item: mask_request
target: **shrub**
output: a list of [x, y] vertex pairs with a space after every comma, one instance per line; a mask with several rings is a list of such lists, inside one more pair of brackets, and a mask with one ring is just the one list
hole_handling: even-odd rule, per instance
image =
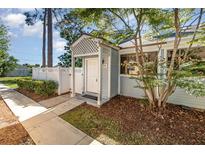
[[55, 94], [56, 91], [58, 86], [56, 82], [49, 80], [48, 81], [44, 80], [40, 80], [24, 79], [19, 79], [18, 81], [17, 79], [17, 84], [20, 90], [21, 89], [22, 89], [35, 92], [37, 94], [48, 96], [49, 95]]
[[35, 81], [35, 85], [34, 89], [35, 93], [42, 95], [51, 95], [55, 93], [57, 89], [57, 83], [53, 81], [49, 81], [37, 80]]
[[32, 91], [34, 91], [34, 85], [35, 87], [34, 83], [35, 85], [34, 80], [30, 79], [18, 79], [17, 82], [18, 87], [21, 89]]

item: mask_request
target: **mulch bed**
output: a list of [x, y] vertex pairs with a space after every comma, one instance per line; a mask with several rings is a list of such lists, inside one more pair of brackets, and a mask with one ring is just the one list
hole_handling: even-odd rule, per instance
[[5, 103], [1, 97], [0, 98], [0, 144], [9, 145], [29, 144], [34, 144], [33, 140], [31, 138], [25, 129], [20, 123], [16, 117], [11, 111], [7, 105]]
[[[141, 144], [205, 144], [205, 112], [201, 112], [193, 110], [189, 110], [177, 105], [167, 104], [166, 109], [160, 111], [152, 110], [148, 109], [139, 99], [129, 97], [119, 96], [114, 97], [116, 98], [111, 99], [108, 103], [104, 104], [101, 108], [97, 108], [86, 104], [83, 104], [77, 108], [83, 108], [96, 113], [104, 117], [110, 118], [120, 124], [120, 128], [122, 132], [127, 134], [138, 133], [142, 135], [145, 139]], [[136, 144], [132, 142], [128, 144]]]
[[26, 90], [21, 89], [17, 88], [19, 89], [15, 89], [15, 90], [24, 95], [28, 97], [37, 102], [38, 102], [51, 98], [58, 96], [57, 94], [46, 96], [39, 95], [34, 93], [34, 92]]

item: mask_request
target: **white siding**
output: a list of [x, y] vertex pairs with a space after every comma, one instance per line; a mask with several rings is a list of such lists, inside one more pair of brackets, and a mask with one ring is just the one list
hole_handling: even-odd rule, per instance
[[[177, 104], [178, 105], [182, 105], [195, 108], [205, 109], [205, 97], [197, 97], [188, 95], [183, 89], [176, 89], [175, 93], [171, 95], [169, 99], [168, 100], [169, 103]], [[135, 87], [137, 84], [137, 82], [129, 77], [124, 75], [121, 75], [120, 80], [120, 94], [125, 96], [129, 96], [138, 98], [142, 98], [145, 96], [143, 90], [139, 88], [135, 88]]]
[[83, 84], [83, 68], [75, 68], [75, 92], [79, 94], [82, 94], [84, 86], [83, 88], [83, 86], [84, 82]]
[[205, 109], [205, 97], [198, 97], [192, 96], [186, 93], [185, 90], [181, 89], [177, 88], [179, 89], [176, 89], [175, 93], [171, 95], [168, 101], [169, 102], [174, 104], [183, 105], [195, 108]]
[[135, 88], [136, 85], [137, 87], [137, 82], [133, 79], [132, 79], [129, 77], [125, 75], [121, 75], [120, 78], [120, 93], [121, 95], [135, 97], [140, 98], [144, 98], [144, 94], [143, 90], [139, 88]]

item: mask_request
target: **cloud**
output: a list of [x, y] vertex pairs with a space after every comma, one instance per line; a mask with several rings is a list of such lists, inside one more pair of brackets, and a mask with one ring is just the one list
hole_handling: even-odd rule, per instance
[[[18, 33], [22, 34], [24, 36], [37, 36], [42, 37], [42, 23], [43, 22], [39, 21], [33, 25], [32, 26], [28, 26], [25, 21], [26, 17], [25, 15], [19, 12], [18, 13], [10, 13], [4, 14], [1, 18], [1, 19], [5, 24], [6, 25], [10, 28], [8, 29], [14, 30], [14, 29], [18, 30]], [[23, 12], [28, 11], [32, 9], [28, 9], [24, 8], [20, 10]], [[11, 35], [13, 34], [11, 33], [10, 32], [11, 36], [13, 36], [15, 35]], [[11, 12], [11, 10], [9, 11]], [[19, 9], [18, 11], [20, 11]]]
[[25, 24], [25, 22], [26, 16], [20, 13], [10, 13], [12, 14], [7, 14], [7, 15], [1, 18], [6, 24], [7, 25], [10, 27], [14, 27], [17, 28]]
[[64, 47], [65, 49], [66, 44], [66, 40], [61, 38], [60, 36], [60, 32], [55, 30], [53, 32], [53, 47], [56, 52], [61, 53], [65, 52]]
[[17, 34], [13, 33], [15, 32], [9, 31], [8, 32], [8, 36], [12, 38], [13, 40], [13, 38], [17, 38]]
[[29, 26], [25, 24], [23, 28], [23, 35], [25, 36], [29, 36], [38, 35], [40, 38], [42, 35], [42, 31], [43, 25], [41, 21], [38, 21], [38, 22], [31, 26]]
[[64, 52], [65, 51], [64, 48], [66, 45], [66, 41], [62, 40], [54, 40], [53, 44], [53, 48], [58, 52]]
[[17, 8], [18, 11], [24, 13], [25, 12], [34, 11], [36, 9], [32, 8]]

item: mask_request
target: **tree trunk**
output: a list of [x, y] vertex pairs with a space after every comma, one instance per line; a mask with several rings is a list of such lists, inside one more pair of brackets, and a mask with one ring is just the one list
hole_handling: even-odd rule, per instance
[[175, 34], [174, 46], [172, 55], [170, 65], [168, 71], [168, 80], [171, 80], [172, 72], [173, 74], [174, 64], [175, 60], [177, 51], [178, 49], [180, 39], [179, 41], [180, 34], [179, 31], [180, 27], [180, 23], [178, 22], [180, 22], [179, 17], [179, 9], [177, 8], [175, 9], [174, 10], [174, 23], [176, 35]]
[[42, 67], [45, 67], [46, 65], [46, 50], [45, 52], [46, 48], [46, 18], [47, 14], [46, 16], [47, 12], [47, 9], [44, 9], [44, 13], [43, 28], [43, 37], [42, 52]]
[[47, 30], [48, 38], [48, 51], [47, 55], [48, 53], [47, 59], [48, 57], [48, 61], [47, 65], [48, 67], [52, 67], [53, 65], [53, 41], [52, 43], [53, 38], [52, 29], [52, 9], [50, 8], [48, 8], [48, 32]]

